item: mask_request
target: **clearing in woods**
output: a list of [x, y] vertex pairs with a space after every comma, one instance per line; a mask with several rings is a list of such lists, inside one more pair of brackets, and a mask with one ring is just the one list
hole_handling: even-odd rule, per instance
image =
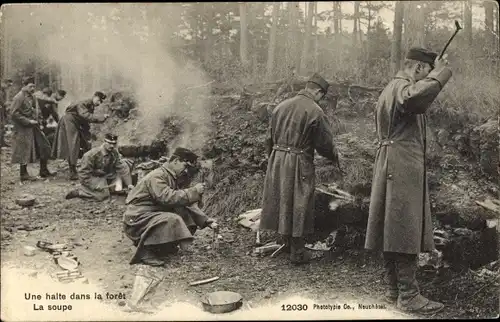
[[[216, 251], [212, 247], [212, 230], [199, 231], [189, 253], [172, 256], [166, 269], [169, 277], [146, 299], [151, 306], [163, 309], [163, 303], [186, 302], [201, 310], [200, 296], [211, 291], [225, 290], [239, 292], [247, 305], [242, 310], [270, 305], [269, 316], [282, 313], [278, 302], [293, 296], [308, 298], [319, 304], [349, 303], [384, 304], [381, 298], [385, 289], [382, 283], [383, 270], [379, 257], [365, 252], [359, 247], [327, 255], [309, 265], [296, 267], [290, 265], [284, 255], [276, 258], [250, 256], [255, 240], [255, 234], [234, 223], [234, 217], [246, 210], [260, 207], [261, 184], [265, 175], [261, 170], [252, 175], [241, 178], [241, 182], [230, 183], [233, 190], [249, 188], [238, 195], [217, 196], [217, 201], [211, 201], [209, 214], [219, 220], [223, 240]], [[122, 233], [121, 217], [125, 209], [123, 196], [114, 196], [111, 200], [102, 203], [75, 199], [65, 201], [64, 196], [76, 184], [67, 180], [67, 167], [65, 162], [59, 160], [49, 163], [50, 169], [58, 171], [58, 175], [53, 179], [20, 185], [18, 177], [18, 165], [10, 165], [10, 148], [3, 148], [1, 156], [2, 210], [2, 268], [30, 269], [49, 274], [59, 270], [48, 253], [37, 251], [33, 257], [23, 256], [23, 246], [35, 246], [39, 240], [77, 245], [73, 251], [80, 262], [83, 275], [105, 293], [130, 295], [134, 279], [134, 269], [128, 264], [134, 249], [131, 242]], [[498, 309], [495, 305], [495, 296], [484, 292], [479, 292], [473, 300], [467, 299], [466, 291], [448, 281], [438, 281], [429, 278], [420, 280], [423, 294], [444, 302], [447, 307], [435, 317], [461, 318], [465, 317], [492, 316]], [[373, 139], [373, 122], [370, 118], [340, 118], [338, 122], [343, 128], [343, 132], [351, 132], [349, 140]], [[397, 311], [392, 305], [388, 305], [386, 310], [356, 310], [357, 317], [412, 317]], [[36, 196], [37, 204], [31, 208], [20, 208], [13, 200], [24, 192]], [[219, 281], [191, 288], [188, 283], [219, 275]], [[222, 201], [227, 197], [227, 202], [237, 202], [243, 198], [248, 198], [243, 203], [230, 205], [230, 215], [220, 215], [227, 203]], [[240, 115], [227, 107], [225, 117], [241, 117], [249, 111], [241, 111]], [[324, 312], [329, 318], [342, 317], [340, 311]], [[103, 299], [119, 312], [118, 301]], [[38, 165], [30, 165], [31, 172], [38, 171]], [[57, 282], [53, 281], [54, 292], [58, 289]], [[221, 182], [225, 175], [218, 173], [218, 178]], [[220, 117], [217, 112], [212, 117]]]

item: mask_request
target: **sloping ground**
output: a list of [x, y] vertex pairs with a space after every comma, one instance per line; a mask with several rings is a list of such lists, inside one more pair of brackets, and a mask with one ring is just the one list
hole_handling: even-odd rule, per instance
[[[205, 201], [207, 213], [220, 221], [223, 239], [217, 250], [212, 249], [211, 231], [199, 231], [191, 254], [173, 256], [168, 266], [169, 277], [149, 298], [153, 305], [159, 305], [159, 310], [164, 309], [164, 302], [171, 303], [181, 300], [200, 308], [199, 296], [209, 291], [226, 290], [240, 292], [251, 308], [271, 304], [274, 311], [281, 310], [278, 301], [297, 294], [317, 300], [341, 304], [354, 302], [382, 303], [379, 299], [383, 293], [381, 261], [378, 257], [364, 252], [361, 247], [362, 237], [309, 266], [291, 267], [283, 256], [276, 259], [254, 257], [250, 255], [256, 235], [237, 225], [234, 220], [243, 211], [260, 207], [263, 179], [265, 174], [264, 137], [267, 125], [265, 115], [255, 104], [249, 104], [236, 95], [222, 93], [213, 98], [212, 123], [214, 131], [203, 149], [204, 155], [215, 159], [215, 187], [208, 192]], [[23, 245], [34, 246], [38, 240], [81, 244], [74, 251], [81, 262], [83, 274], [104, 292], [130, 294], [133, 281], [133, 272], [128, 264], [133, 252], [130, 241], [121, 235], [121, 217], [125, 208], [122, 197], [114, 198], [110, 202], [98, 203], [64, 199], [64, 195], [74, 184], [67, 181], [65, 164], [59, 161], [51, 163], [51, 168], [57, 168], [61, 173], [56, 179], [20, 186], [17, 180], [18, 168], [9, 164], [9, 149], [3, 149], [1, 158], [2, 188], [2, 266], [35, 269], [41, 272], [52, 272], [58, 269], [46, 253], [38, 253], [32, 257], [22, 256]], [[357, 196], [361, 200], [359, 212], [366, 215], [374, 154], [372, 117], [362, 117], [357, 108], [341, 100], [338, 111], [328, 111], [338, 134], [336, 139], [342, 155], [341, 166], [347, 174], [340, 183], [342, 188]], [[421, 276], [423, 294], [445, 302], [447, 308], [434, 318], [492, 317], [498, 315], [498, 282], [478, 280], [466, 270], [458, 271], [448, 270], [438, 276]], [[474, 199], [487, 193], [494, 184], [482, 179], [475, 166], [460, 158], [449, 168], [431, 166], [433, 201], [439, 211], [461, 211], [460, 218], [477, 210], [471, 207]], [[326, 160], [317, 159], [317, 182], [330, 182], [341, 179]], [[31, 193], [37, 197], [38, 205], [30, 209], [22, 209], [14, 204], [14, 197], [23, 193]], [[196, 287], [188, 287], [189, 282], [213, 276], [221, 277], [217, 282]], [[389, 306], [387, 311], [369, 310], [369, 316], [376, 317], [391, 314], [395, 317], [402, 317]], [[159, 136], [167, 138], [174, 138], [179, 128], [170, 124]], [[116, 301], [108, 301], [115, 311], [119, 309]], [[458, 190], [450, 187], [457, 182], [457, 177], [461, 183]], [[329, 318], [339, 317], [334, 311]], [[270, 101], [263, 94], [262, 101]], [[268, 240], [274, 236], [263, 236]]]

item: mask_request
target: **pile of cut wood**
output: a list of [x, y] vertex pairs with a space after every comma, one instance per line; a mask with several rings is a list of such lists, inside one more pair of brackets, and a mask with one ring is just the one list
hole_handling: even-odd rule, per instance
[[[315, 191], [316, 195], [320, 195], [324, 197], [322, 200], [325, 200], [325, 208], [329, 209], [329, 211], [334, 212], [342, 208], [342, 206], [353, 204], [355, 200], [354, 196], [349, 193], [338, 188], [339, 187], [335, 184], [326, 185], [322, 184], [317, 186]], [[256, 209], [250, 210], [238, 216], [236, 220], [240, 225], [250, 229], [256, 232], [259, 228], [261, 209]]]

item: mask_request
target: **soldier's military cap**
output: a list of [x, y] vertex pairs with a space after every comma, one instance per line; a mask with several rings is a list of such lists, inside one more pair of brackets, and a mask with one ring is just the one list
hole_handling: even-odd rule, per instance
[[308, 82], [311, 82], [320, 86], [322, 90], [326, 93], [329, 87], [329, 83], [321, 76], [317, 73], [315, 73], [309, 78]]

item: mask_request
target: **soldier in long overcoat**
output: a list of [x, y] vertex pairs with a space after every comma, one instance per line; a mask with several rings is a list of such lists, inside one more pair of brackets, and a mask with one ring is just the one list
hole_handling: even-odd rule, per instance
[[131, 239], [137, 248], [130, 264], [138, 264], [139, 268], [129, 304], [132, 308], [152, 288], [159, 284], [164, 278], [162, 271], [154, 268], [163, 265], [165, 257], [177, 250], [179, 245], [184, 249], [193, 239], [193, 235], [198, 228], [209, 227], [216, 230], [217, 226], [215, 221], [204, 214], [196, 204], [200, 199], [204, 191], [204, 184], [199, 183], [189, 188], [185, 188], [194, 175], [198, 156], [188, 149], [177, 148], [167, 163], [145, 175], [129, 193], [126, 200], [128, 207], [123, 217], [125, 234]]
[[322, 99], [327, 92], [329, 85], [320, 75], [314, 74], [306, 84], [306, 88], [293, 97], [282, 102], [273, 110], [270, 122], [267, 141], [269, 157], [267, 170], [264, 185], [260, 229], [278, 232], [283, 238], [290, 254], [290, 261], [296, 264], [307, 263], [310, 258], [310, 253], [305, 251], [305, 241], [304, 237], [314, 232], [314, 200], [315, 182], [314, 151], [338, 164], [338, 154], [334, 145], [332, 130], [326, 115], [317, 103]]
[[55, 175], [48, 170], [47, 163], [50, 156], [50, 145], [45, 135], [41, 130], [39, 126], [40, 119], [39, 111], [37, 111], [35, 100], [33, 94], [35, 90], [34, 77], [26, 77], [22, 80], [24, 86], [19, 93], [14, 96], [11, 107], [11, 118], [14, 128], [12, 155], [11, 163], [20, 163], [20, 175], [21, 181], [32, 181], [37, 179], [29, 175], [27, 168], [27, 163], [33, 163], [40, 160], [40, 177], [47, 177]]
[[108, 115], [101, 117], [94, 115], [95, 108], [101, 104], [107, 96], [98, 90], [91, 99], [85, 100], [71, 105], [66, 108], [65, 114], [60, 119], [58, 124], [52, 149], [52, 158], [67, 159], [70, 171], [70, 180], [78, 180], [77, 167], [77, 160], [83, 156], [83, 154], [91, 149], [91, 142], [90, 123], [102, 123], [107, 119]]
[[443, 309], [443, 304], [428, 300], [420, 294], [415, 277], [417, 255], [421, 252], [429, 252], [434, 250], [433, 236], [425, 162], [426, 138], [426, 120], [425, 113], [451, 76], [451, 72], [445, 59], [436, 59], [437, 54], [422, 48], [411, 48], [408, 53], [404, 65], [404, 70], [400, 71], [381, 93], [376, 106], [376, 127], [379, 143], [375, 162], [365, 246], [368, 249], [383, 251], [387, 281], [390, 288], [386, 295], [387, 301], [397, 302], [398, 308], [423, 313], [433, 313]]
[[118, 137], [108, 132], [105, 136], [103, 144], [88, 151], [83, 155], [81, 166], [79, 173], [81, 186], [71, 191], [66, 195], [66, 199], [78, 198], [91, 199], [102, 201], [109, 198], [111, 193], [122, 191], [122, 183], [129, 189], [133, 189], [130, 163], [122, 157], [116, 148], [118, 141]]

